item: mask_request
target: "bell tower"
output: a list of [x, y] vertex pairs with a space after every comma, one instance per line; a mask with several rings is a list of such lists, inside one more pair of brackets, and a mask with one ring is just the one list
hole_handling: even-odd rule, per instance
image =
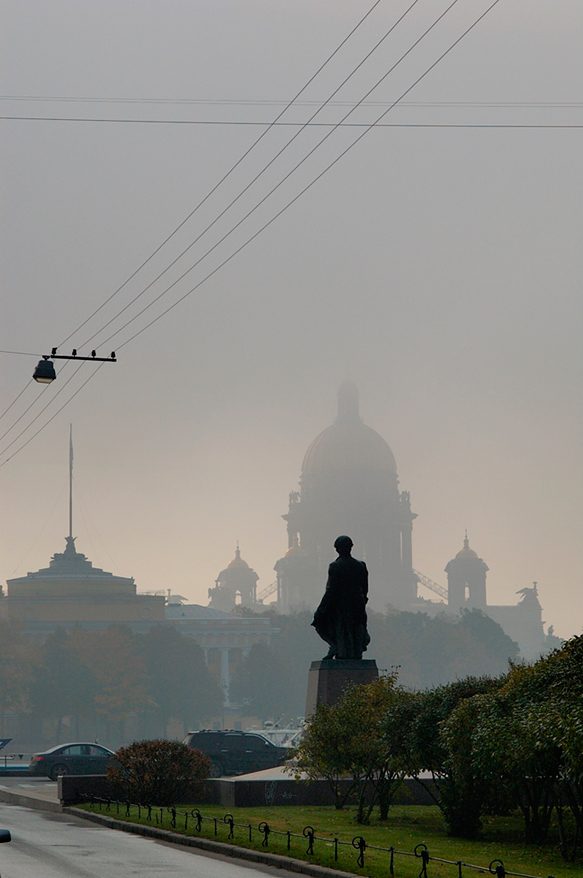
[[451, 610], [458, 612], [462, 609], [479, 609], [485, 611], [487, 607], [486, 594], [486, 575], [488, 568], [486, 564], [469, 545], [469, 541], [466, 533], [463, 547], [447, 565], [445, 571], [448, 577], [448, 605]]

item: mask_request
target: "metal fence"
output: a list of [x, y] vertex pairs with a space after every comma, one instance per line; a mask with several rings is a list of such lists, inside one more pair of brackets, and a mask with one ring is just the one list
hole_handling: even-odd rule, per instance
[[7, 754], [0, 754], [0, 771], [12, 769], [28, 769], [31, 757], [30, 754], [17, 753]]
[[316, 858], [315, 846], [318, 842], [333, 849], [334, 861], [338, 862], [341, 848], [355, 849], [354, 861], [359, 869], [365, 869], [367, 852], [374, 851], [386, 854], [388, 874], [393, 878], [397, 873], [397, 859], [402, 858], [413, 858], [419, 860], [419, 878], [430, 878], [429, 869], [431, 863], [450, 865], [455, 878], [464, 878], [464, 873], [471, 870], [504, 878], [511, 875], [515, 878], [543, 878], [522, 873], [507, 871], [501, 859], [494, 859], [485, 867], [458, 860], [454, 861], [432, 856], [425, 843], [418, 843], [412, 851], [401, 851], [392, 846], [388, 848], [368, 843], [360, 834], [348, 842], [337, 837], [319, 837], [312, 826], [304, 827], [302, 834], [272, 828], [265, 820], [254, 826], [250, 823], [237, 823], [229, 812], [221, 818], [203, 815], [199, 809], [181, 810], [174, 807], [167, 808], [145, 804], [134, 804], [90, 795], [88, 804], [108, 813], [113, 812], [131, 820], [133, 808], [139, 820], [143, 819], [164, 829], [210, 835], [220, 840], [236, 843], [237, 839], [251, 843], [255, 842], [265, 849], [269, 849], [270, 838], [279, 837], [290, 856], [302, 846], [302, 854]]

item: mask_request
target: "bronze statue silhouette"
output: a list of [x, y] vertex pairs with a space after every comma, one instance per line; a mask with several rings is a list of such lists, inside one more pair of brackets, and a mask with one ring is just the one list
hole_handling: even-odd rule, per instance
[[324, 595], [315, 613], [312, 623], [318, 634], [329, 646], [329, 650], [324, 659], [353, 659], [360, 660], [370, 641], [370, 637], [367, 630], [366, 604], [368, 599], [368, 572], [365, 563], [352, 557], [351, 550], [354, 544], [349, 536], [339, 536], [333, 545], [340, 556], [329, 565], [328, 578]]

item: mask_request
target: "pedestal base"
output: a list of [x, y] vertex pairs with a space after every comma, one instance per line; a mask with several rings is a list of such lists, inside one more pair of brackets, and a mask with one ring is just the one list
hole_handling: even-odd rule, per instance
[[314, 713], [317, 703], [321, 702], [328, 705], [332, 705], [336, 703], [348, 685], [358, 685], [370, 683], [378, 678], [378, 669], [375, 660], [353, 660], [333, 659], [312, 662], [308, 678], [307, 698], [305, 715], [307, 719]]

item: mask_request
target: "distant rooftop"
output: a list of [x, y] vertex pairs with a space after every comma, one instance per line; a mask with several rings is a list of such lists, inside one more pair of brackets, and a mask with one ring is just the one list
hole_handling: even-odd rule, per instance
[[225, 619], [223, 620], [233, 619], [232, 615], [209, 607], [196, 604], [178, 604], [170, 603], [166, 605], [166, 620], [177, 620], [182, 618], [195, 619]]

